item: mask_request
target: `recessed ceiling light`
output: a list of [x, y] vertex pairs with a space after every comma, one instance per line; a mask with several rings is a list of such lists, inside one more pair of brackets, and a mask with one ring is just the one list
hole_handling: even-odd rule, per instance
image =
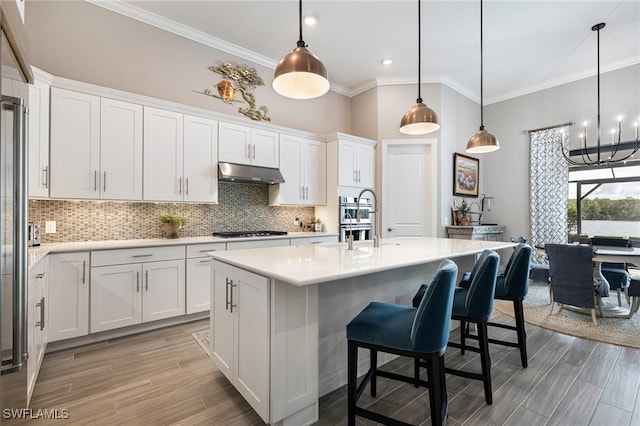
[[381, 63], [384, 65], [389, 65], [393, 63], [393, 60], [389, 58], [384, 58], [386, 59], [382, 59]]
[[313, 16], [308, 16], [304, 18], [304, 23], [309, 26], [312, 26], [316, 24], [317, 23], [317, 19]]

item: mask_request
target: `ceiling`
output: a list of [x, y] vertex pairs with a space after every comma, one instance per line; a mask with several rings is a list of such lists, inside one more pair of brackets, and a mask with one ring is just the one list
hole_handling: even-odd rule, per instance
[[[484, 103], [488, 104], [590, 76], [595, 75], [597, 67], [597, 33], [590, 30], [594, 24], [605, 22], [606, 26], [600, 33], [601, 73], [640, 63], [640, 1], [584, 1], [580, 0], [538, 1], [515, 0], [507, 1], [486, 0], [483, 5], [484, 59]], [[386, 1], [309, 0], [302, 3], [303, 16], [314, 15], [318, 21], [314, 27], [303, 26], [303, 38], [310, 50], [324, 62], [334, 91], [351, 97], [376, 85], [417, 83], [417, 1], [394, 0]], [[253, 63], [273, 68], [284, 55], [295, 48], [298, 37], [298, 2], [294, 0], [268, 1], [192, 1], [178, 0], [111, 1], [88, 0], [95, 4], [212, 46]], [[457, 0], [440, 1], [422, 0], [422, 83], [441, 82], [479, 102], [480, 96], [480, 2]], [[381, 63], [382, 58], [392, 58], [393, 64], [386, 66]]]

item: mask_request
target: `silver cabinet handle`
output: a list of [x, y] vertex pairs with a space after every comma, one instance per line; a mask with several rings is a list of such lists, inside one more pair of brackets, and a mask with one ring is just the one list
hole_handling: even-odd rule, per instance
[[353, 174], [353, 181], [356, 182], [357, 182], [357, 170], [354, 169]]
[[187, 178], [189, 177], [185, 178], [185, 195], [188, 195], [189, 193], [189, 178]]
[[138, 270], [136, 273], [136, 292], [140, 293], [140, 273]]
[[42, 184], [44, 188], [48, 188], [48, 166], [44, 166], [43, 169], [43, 179]]
[[309, 196], [308, 193], [309, 195], [309, 189], [310, 188], [306, 187], [306, 191], [305, 198], [306, 199], [308, 200]]
[[97, 170], [94, 170], [93, 183], [94, 191], [97, 191]]
[[206, 259], [204, 260], [200, 260], [199, 264], [200, 263], [208, 263], [212, 260], [210, 259]]
[[300, 191], [299, 196], [301, 200], [304, 200], [304, 187], [302, 186], [299, 187]]
[[83, 265], [82, 280], [82, 284], [85, 284], [86, 282], [86, 261], [83, 261]]
[[246, 149], [247, 147], [246, 152], [246, 158], [250, 159], [251, 157], [251, 144], [249, 144], [251, 143], [247, 144]]
[[359, 170], [357, 170], [357, 180], [359, 184], [361, 181], [361, 171]]
[[44, 278], [45, 274], [46, 273], [40, 273], [35, 276], [36, 279], [40, 279]]
[[138, 255], [133, 255], [130, 257], [135, 258], [151, 257], [154, 255], [152, 254], [142, 254]]
[[180, 176], [179, 181], [179, 194], [182, 194], [182, 179]]
[[204, 253], [212, 251], [217, 251], [217, 249], [209, 249], [205, 250], [201, 250], [198, 252], [203, 253]]
[[253, 159], [257, 158], [256, 157], [256, 146], [257, 145], [253, 144]]
[[149, 280], [148, 271], [145, 271], [145, 289], [148, 293], [149, 289]]
[[45, 325], [45, 299], [43, 296], [38, 303], [34, 306], [40, 308], [40, 321], [36, 322], [35, 326], [39, 327], [41, 331], [44, 329]]
[[236, 307], [238, 306], [234, 304], [233, 303], [233, 288], [237, 286], [235, 285], [232, 280], [230, 287], [230, 313], [233, 313], [233, 308]]
[[103, 173], [103, 192], [106, 192], [107, 188], [106, 187], [106, 181], [107, 177], [106, 179], [107, 174], [105, 170]]
[[226, 284], [225, 291], [225, 300], [226, 304], [225, 306], [225, 310], [229, 310], [230, 303], [229, 298], [229, 287], [232, 283], [232, 281], [228, 279], [230, 278], [225, 278], [225, 286]]

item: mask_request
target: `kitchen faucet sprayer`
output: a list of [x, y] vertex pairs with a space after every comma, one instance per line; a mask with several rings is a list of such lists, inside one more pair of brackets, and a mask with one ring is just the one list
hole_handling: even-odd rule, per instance
[[372, 188], [365, 188], [359, 193], [357, 201], [356, 210], [356, 221], [359, 222], [361, 221], [360, 206], [360, 200], [362, 196], [365, 192], [370, 192], [373, 197], [374, 203], [374, 210], [369, 212], [371, 214], [375, 214], [373, 224], [374, 232], [373, 239], [374, 243], [374, 247], [379, 247], [380, 241], [380, 237], [378, 231], [378, 209], [377, 196]]

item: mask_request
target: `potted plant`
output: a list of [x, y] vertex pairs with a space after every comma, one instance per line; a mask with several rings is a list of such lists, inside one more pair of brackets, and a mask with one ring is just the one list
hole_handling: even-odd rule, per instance
[[467, 226], [469, 223], [469, 216], [468, 216], [471, 210], [471, 207], [467, 204], [466, 200], [463, 200], [458, 210], [458, 213], [459, 225], [463, 226]]
[[186, 224], [187, 220], [182, 216], [170, 214], [161, 214], [159, 218], [164, 225], [165, 238], [179, 238], [178, 231], [179, 229]]

